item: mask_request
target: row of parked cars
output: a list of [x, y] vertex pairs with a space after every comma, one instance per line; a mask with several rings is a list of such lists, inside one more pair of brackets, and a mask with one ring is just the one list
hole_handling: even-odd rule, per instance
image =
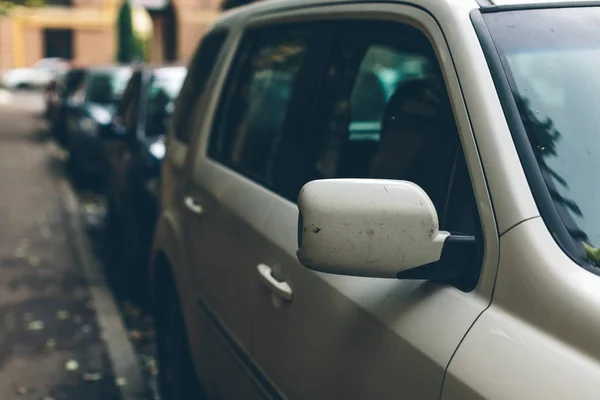
[[[207, 30], [192, 60], [170, 118], [176, 85], [162, 91], [163, 101], [151, 96], [161, 74], [183, 78], [183, 70], [149, 67], [98, 69], [94, 74], [110, 76], [97, 93], [92, 72], [64, 107], [64, 143], [84, 170], [98, 160], [94, 148], [103, 139], [112, 149], [106, 181], [115, 225], [132, 260], [147, 252], [138, 243], [153, 238], [148, 267], [157, 325], [161, 388], [165, 400], [202, 399], [328, 399], [361, 400], [600, 399], [600, 223], [595, 181], [600, 164], [598, 73], [600, 10], [596, 2], [546, 2], [542, 0], [427, 0], [385, 1], [273, 0], [227, 12]], [[155, 230], [139, 215], [158, 208]], [[158, 160], [164, 157], [158, 182]]]
[[68, 151], [70, 168], [78, 177], [92, 183], [106, 194], [108, 205], [108, 229], [112, 253], [117, 255], [119, 275], [126, 280], [134, 279], [136, 285], [144, 286], [145, 269], [158, 210], [160, 183], [160, 165], [165, 154], [165, 136], [176, 99], [187, 72], [186, 67], [177, 65], [161, 66], [135, 65], [110, 65], [91, 67], [73, 67], [63, 74], [57, 76], [46, 92], [46, 116], [51, 134], [57, 142]]

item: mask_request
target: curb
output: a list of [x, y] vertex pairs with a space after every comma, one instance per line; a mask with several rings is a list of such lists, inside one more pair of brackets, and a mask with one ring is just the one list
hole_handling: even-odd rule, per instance
[[60, 178], [57, 187], [68, 221], [69, 238], [75, 251], [77, 260], [80, 264], [88, 282], [91, 296], [95, 305], [96, 317], [98, 325], [101, 329], [113, 371], [116, 377], [123, 378], [124, 384], [118, 386], [123, 400], [148, 400], [148, 392], [144, 383], [142, 371], [114, 298], [93, 255], [91, 244], [83, 227], [79, 211], [79, 202], [68, 181]]

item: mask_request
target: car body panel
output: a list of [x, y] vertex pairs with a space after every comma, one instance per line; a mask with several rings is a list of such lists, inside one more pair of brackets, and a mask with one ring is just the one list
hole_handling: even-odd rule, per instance
[[[250, 356], [254, 358], [269, 380], [275, 381], [281, 391], [294, 398], [343, 398], [353, 393], [366, 395], [370, 387], [378, 398], [385, 398], [401, 387], [419, 398], [431, 398], [439, 395], [445, 368], [456, 348], [471, 325], [489, 303], [497, 264], [494, 242], [496, 229], [477, 156], [470, 160], [475, 166], [480, 204], [488, 217], [485, 222], [489, 245], [480, 289], [467, 295], [455, 289], [426, 283], [336, 276], [308, 271], [296, 260], [296, 226], [298, 215], [296, 206], [205, 156], [208, 130], [202, 130], [195, 166], [197, 185], [192, 185], [189, 191], [202, 200], [204, 214], [183, 236], [195, 243], [194, 251], [198, 256], [191, 270], [200, 275], [188, 282], [198, 282], [195, 289], [221, 318], [237, 317], [220, 322], [226, 326], [241, 324], [232, 333], [242, 335], [242, 345], [246, 349], [247, 326], [253, 325]], [[279, 304], [261, 285], [256, 268], [260, 262], [281, 270], [295, 292], [292, 304]], [[442, 51], [444, 40], [434, 20], [418, 9], [399, 6], [369, 4], [370, 17], [389, 19], [396, 12], [415, 19], [428, 28]], [[269, 23], [274, 19], [310, 18], [311, 14], [352, 18], [364, 14], [364, 5], [339, 5], [324, 9], [296, 10], [254, 20], [250, 24]], [[344, 360], [339, 340], [346, 329], [356, 333], [346, 337], [352, 343], [374, 343], [373, 347], [365, 346]], [[361, 357], [375, 365], [389, 365], [387, 372], [375, 369], [368, 379], [362, 369], [352, 369]], [[464, 140], [475, 148], [466, 112], [459, 122], [465, 133]], [[248, 304], [255, 304], [255, 322], [239, 319], [247, 310], [241, 308], [245, 298]], [[417, 363], [421, 375], [410, 374], [401, 379], [396, 372], [407, 368], [406, 363]], [[462, 100], [458, 84], [455, 78], [451, 94], [460, 106]], [[372, 386], [378, 378], [390, 382], [378, 391]], [[313, 384], [305, 379], [313, 373], [323, 377]], [[227, 281], [231, 292], [216, 283]], [[336, 385], [345, 375], [350, 383]], [[451, 59], [447, 51], [442, 56], [449, 64]], [[205, 248], [204, 237], [209, 238], [210, 248]], [[445, 332], [442, 338], [434, 337], [441, 329]], [[215, 267], [197, 265], [201, 260]], [[345, 315], [344, 319], [331, 318], [332, 315]], [[281, 354], [287, 354], [286, 361], [282, 363]], [[380, 374], [391, 373], [387, 380]], [[321, 327], [312, 332], [309, 327]], [[332, 392], [321, 392], [325, 387]]]
[[[521, 164], [487, 62], [469, 14], [480, 7], [477, 3], [427, 0], [412, 3], [348, 1], [267, 1], [225, 13], [212, 27], [231, 27], [231, 37], [225, 45], [227, 51], [210, 86], [212, 94], [203, 106], [205, 118], [196, 125], [193, 143], [184, 147], [169, 139], [162, 191], [163, 207], [153, 251], [166, 252], [177, 279], [198, 374], [212, 397], [245, 398], [244, 390], [269, 398], [434, 398], [455, 399], [496, 398], [598, 398], [593, 382], [598, 375], [599, 279], [575, 264], [560, 249], [541, 220]], [[296, 258], [298, 213], [296, 205], [206, 156], [207, 143], [221, 91], [241, 34], [245, 26], [313, 19], [353, 18], [409, 21], [427, 32], [442, 63], [477, 201], [485, 242], [485, 256], [478, 287], [467, 294], [450, 286], [425, 282], [348, 277], [314, 272], [302, 267]], [[286, 302], [262, 286], [256, 266], [269, 265], [293, 290], [292, 302]], [[198, 216], [183, 207], [186, 196], [199, 201], [203, 214]], [[236, 362], [210, 347], [218, 342], [232, 354]], [[226, 377], [241, 385], [223, 393]], [[227, 361], [210, 364], [211, 357]]]
[[545, 226], [541, 218], [534, 218], [520, 224], [501, 237], [500, 268], [492, 306], [484, 313], [471, 330], [450, 364], [442, 399], [471, 399], [490, 398], [499, 399], [518, 398], [573, 399], [597, 399], [600, 395], [600, 388], [594, 384], [600, 376], [600, 353], [597, 334], [600, 330], [600, 278], [573, 263], [559, 248]]

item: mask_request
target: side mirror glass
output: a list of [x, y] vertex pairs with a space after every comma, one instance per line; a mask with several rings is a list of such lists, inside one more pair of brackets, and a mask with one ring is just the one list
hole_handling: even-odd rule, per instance
[[299, 193], [298, 205], [300, 213], [298, 258], [303, 265], [311, 269], [328, 273], [357, 276], [388, 278], [398, 278], [403, 272], [419, 267], [434, 263], [440, 260], [446, 239], [451, 235], [447, 232], [439, 231], [438, 217], [434, 205], [428, 195], [417, 185], [408, 181], [359, 179], [328, 179], [308, 182]]

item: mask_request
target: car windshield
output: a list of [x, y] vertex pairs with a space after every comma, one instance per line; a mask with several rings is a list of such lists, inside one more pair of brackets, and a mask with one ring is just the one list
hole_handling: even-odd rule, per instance
[[600, 185], [596, 185], [595, 177], [600, 170], [600, 75], [597, 70], [600, 63], [600, 7], [572, 7], [510, 11], [486, 13], [484, 17], [507, 74], [519, 113], [537, 161], [559, 216], [570, 235], [577, 243], [583, 245], [590, 255], [590, 247], [600, 247]]
[[186, 67], [175, 67], [155, 70], [152, 81], [148, 91], [147, 135], [152, 136], [165, 133], [170, 118], [174, 108], [174, 102], [180, 91], [187, 72]]
[[132, 74], [131, 70], [127, 68], [119, 68], [112, 70], [103, 70], [95, 71], [91, 73], [87, 87], [87, 98], [90, 103], [105, 105], [114, 104], [119, 101]]

